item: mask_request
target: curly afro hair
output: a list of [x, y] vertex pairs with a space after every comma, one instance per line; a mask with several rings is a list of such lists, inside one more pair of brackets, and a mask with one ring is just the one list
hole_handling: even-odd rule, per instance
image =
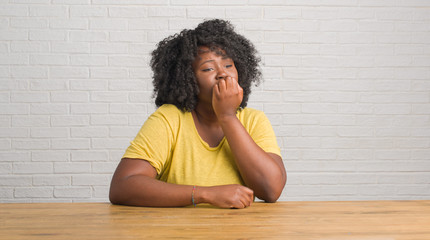
[[195, 109], [198, 101], [199, 88], [193, 71], [192, 64], [198, 53], [198, 46], [205, 46], [219, 54], [220, 50], [224, 50], [225, 54], [234, 61], [238, 74], [239, 84], [243, 89], [243, 98], [240, 108], [246, 107], [250, 92], [252, 83], [256, 85], [260, 82], [261, 74], [259, 67], [260, 59], [254, 46], [249, 40], [235, 32], [232, 24], [227, 21], [218, 19], [201, 22], [194, 30], [183, 29], [180, 33], [168, 37], [158, 43], [157, 47], [152, 53], [152, 58], [150, 64], [153, 71], [153, 79], [155, 103], [157, 107], [166, 104], [172, 104], [183, 111], [191, 111]]

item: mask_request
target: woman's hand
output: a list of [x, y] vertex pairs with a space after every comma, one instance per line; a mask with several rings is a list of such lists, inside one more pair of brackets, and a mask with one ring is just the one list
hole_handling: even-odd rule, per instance
[[254, 198], [252, 190], [244, 186], [237, 184], [231, 185], [225, 185], [209, 187], [197, 187], [196, 192], [197, 203], [208, 203], [215, 206], [222, 208], [245, 208], [250, 206]]
[[236, 112], [242, 101], [243, 97], [243, 90], [238, 83], [238, 79], [230, 77], [225, 78], [220, 80], [213, 88], [212, 101], [212, 105], [216, 115], [219, 120], [220, 120], [226, 117], [235, 116]]

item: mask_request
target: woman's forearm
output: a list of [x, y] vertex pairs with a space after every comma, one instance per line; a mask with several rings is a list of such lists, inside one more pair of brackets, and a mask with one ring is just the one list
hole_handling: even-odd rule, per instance
[[177, 207], [192, 205], [192, 196], [193, 186], [181, 185], [172, 184], [160, 181], [151, 177], [143, 175], [133, 175], [119, 179], [113, 179], [110, 192], [110, 201], [115, 204], [154, 207]]
[[279, 197], [282, 191], [286, 181], [286, 173], [281, 158], [275, 154], [267, 153], [258, 146], [254, 141], [240, 122], [236, 116], [230, 116], [223, 119], [218, 119], [235, 158], [240, 173], [246, 185], [252, 189], [257, 197], [268, 202], [275, 202]]

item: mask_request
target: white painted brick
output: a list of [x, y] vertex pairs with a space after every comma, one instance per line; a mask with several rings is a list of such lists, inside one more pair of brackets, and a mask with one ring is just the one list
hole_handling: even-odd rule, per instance
[[425, 80], [430, 79], [429, 78], [430, 76], [430, 70], [421, 68], [417, 68], [401, 69], [397, 68], [395, 72], [395, 75], [396, 79], [403, 79], [407, 80], [414, 79], [424, 80], [425, 81], [416, 81], [412, 82], [414, 86], [413, 86], [415, 91], [424, 91], [430, 87], [427, 86], [430, 86], [430, 82]]
[[22, 18], [11, 18], [10, 22], [10, 26], [14, 28], [25, 28], [29, 29], [33, 28], [37, 29], [38, 28], [46, 28], [48, 27], [48, 23], [47, 19], [38, 19], [30, 18], [32, 19]]
[[[91, 53], [106, 54], [110, 53], [123, 54], [128, 53], [128, 45], [125, 43], [91, 43]], [[130, 52], [134, 53], [134, 47]]]
[[216, 1], [209, 1], [209, 5], [223, 5], [221, 6], [228, 5], [243, 5], [247, 4], [248, 1], [246, 0], [220, 0]]
[[74, 114], [103, 114], [108, 113], [108, 104], [98, 103], [92, 103], [88, 104], [71, 104], [71, 113]]
[[183, 5], [190, 6], [195, 5], [199, 6], [201, 5], [205, 5], [209, 2], [206, 0], [172, 0], [170, 1], [172, 5]]
[[21, 5], [2, 5], [2, 7], [0, 10], [0, 15], [6, 17], [6, 16], [11, 17], [19, 17], [28, 16], [28, 7], [24, 5], [20, 6]]
[[227, 8], [226, 11], [226, 18], [231, 19], [254, 19], [259, 17], [263, 15], [262, 13], [262, 9], [260, 8], [255, 8], [247, 7], [249, 8], [237, 7], [233, 7], [231, 8]]
[[93, 189], [93, 197], [98, 198], [102, 198], [101, 202], [105, 202], [108, 201], [109, 191], [110, 191], [110, 187], [104, 186], [95, 186]]
[[31, 186], [32, 184], [32, 180], [31, 176], [10, 176], [6, 175], [4, 176], [0, 176], [0, 186], [4, 187], [5, 186]]
[[27, 162], [31, 160], [31, 154], [28, 152], [18, 152], [14, 151], [16, 152], [0, 152], [0, 161], [11, 162]]
[[90, 29], [99, 30], [99, 29], [104, 30], [122, 30], [127, 28], [128, 24], [127, 20], [120, 19], [100, 18], [96, 18], [94, 19], [90, 19], [89, 23], [89, 27]]
[[115, 149], [120, 150], [127, 148], [129, 145], [129, 140], [131, 139], [125, 138], [126, 139], [114, 138], [109, 139], [103, 138], [93, 138], [91, 142], [92, 147], [95, 149]]
[[32, 128], [30, 134], [32, 138], [63, 138], [68, 137], [69, 133], [69, 129], [67, 128], [55, 128], [49, 127], [51, 128]]
[[146, 7], [138, 7], [136, 6], [130, 7], [116, 6], [112, 6], [108, 8], [109, 16], [112, 17], [131, 18], [138, 18], [147, 17], [148, 14], [147, 13], [148, 11]]
[[107, 90], [107, 87], [108, 85], [106, 80], [94, 80], [92, 79], [91, 81], [85, 80], [87, 81], [77, 80], [73, 80], [70, 84], [70, 89], [73, 90], [78, 91], [85, 90], [83, 91], [88, 91], [92, 90], [97, 91]]
[[29, 187], [27, 188], [15, 188], [14, 195], [14, 197], [19, 198], [51, 198], [53, 195], [53, 189], [50, 187]]
[[[2, 200], [2, 202], [6, 202], [6, 201], [2, 199], [12, 199], [14, 194], [14, 188], [0, 188], [0, 197]], [[15, 199], [14, 202], [16, 201]]]
[[74, 173], [80, 174], [81, 173], [90, 173], [91, 168], [91, 164], [90, 163], [74, 162], [72, 163], [54, 163], [54, 173], [59, 173], [63, 174]]
[[[100, 78], [104, 79], [107, 78], [111, 79], [126, 78], [128, 75], [128, 73], [126, 69], [110, 67], [108, 68], [101, 67], [103, 68], [96, 67], [98, 68], [91, 68], [91, 78]], [[126, 85], [126, 84], [127, 83], [123, 84]]]
[[67, 34], [67, 32], [66, 31], [58, 30], [33, 30], [29, 31], [29, 40], [42, 41], [62, 41], [66, 40]]
[[283, 19], [281, 20], [288, 19], [300, 19], [301, 17], [301, 9], [296, 7], [285, 7], [281, 8], [277, 7], [265, 7], [264, 10], [264, 18], [269, 19]]
[[45, 139], [31, 139], [27, 140], [13, 140], [12, 143], [12, 147], [16, 149], [29, 150], [40, 150], [49, 149], [49, 140]]
[[28, 114], [29, 112], [29, 108], [27, 104], [14, 103], [2, 104], [1, 102], [0, 107], [0, 114], [14, 114], [12, 115], [19, 114]]
[[112, 175], [104, 174], [92, 175], [84, 174], [78, 174], [80, 175], [76, 175], [72, 176], [72, 185], [75, 186], [100, 186], [107, 185], [109, 182], [110, 184], [111, 176]]
[[85, 115], [80, 116], [78, 115], [75, 115], [71, 116], [51, 116], [51, 122], [52, 126], [57, 126], [55, 127], [62, 126], [72, 127], [75, 126], [87, 126], [89, 123], [89, 116], [83, 116]]
[[15, 127], [44, 127], [49, 126], [49, 120], [50, 122], [49, 116], [13, 116], [12, 119], [12, 126]]
[[118, 31], [116, 32], [110, 32], [109, 34], [109, 38], [110, 42], [144, 42], [147, 36], [146, 33], [146, 31], [130, 31], [128, 32]]
[[87, 151], [83, 150], [85, 151], [75, 151], [71, 153], [72, 162], [73, 161], [87, 161], [91, 162], [98, 161], [106, 161], [108, 158], [108, 153], [105, 151], [93, 150]]
[[8, 138], [12, 138], [27, 137], [29, 136], [27, 128], [0, 128], [0, 137]]
[[106, 32], [100, 31], [91, 31], [75, 30], [77, 31], [72, 31], [69, 33], [69, 37], [71, 41], [76, 42], [103, 42], [107, 40], [108, 36]]
[[53, 169], [53, 165], [52, 163], [40, 162], [36, 163], [32, 162], [33, 163], [14, 163], [13, 166], [13, 172], [16, 174], [41, 174], [52, 173]]
[[49, 94], [45, 92], [18, 92], [14, 93], [10, 96], [11, 102], [22, 103], [39, 103], [48, 102], [49, 100]]
[[148, 65], [148, 61], [146, 57], [140, 56], [136, 57], [132, 56], [110, 56], [109, 59], [109, 65], [112, 66], [118, 67], [129, 66], [127, 67], [133, 66], [135, 67], [144, 66]]
[[51, 146], [52, 149], [71, 150], [75, 150], [88, 149], [90, 148], [90, 140], [88, 139], [57, 139], [54, 141], [52, 141]]
[[109, 130], [105, 127], [78, 127], [76, 128], [71, 128], [71, 137], [76, 138], [82, 137], [83, 138], [103, 137], [108, 137], [108, 134]]
[[31, 160], [37, 162], [61, 162], [70, 160], [70, 155], [69, 151], [61, 151], [57, 150], [55, 151], [36, 151], [32, 152], [31, 156]]
[[186, 15], [186, 8], [180, 7], [150, 7], [152, 8], [148, 8], [148, 16], [151, 17], [185, 17]]
[[54, 197], [59, 198], [90, 198], [91, 196], [91, 188], [89, 187], [75, 187], [69, 188], [59, 187], [54, 189]]
[[55, 66], [50, 68], [50, 76], [51, 78], [68, 79], [72, 78], [73, 79], [84, 79], [89, 78], [89, 69], [85, 67], [61, 67]]
[[108, 15], [108, 8], [104, 7], [94, 6], [71, 6], [70, 9], [70, 16], [73, 17], [104, 17]]
[[67, 186], [71, 184], [71, 178], [70, 176], [62, 175], [47, 175], [43, 176], [34, 176], [33, 179], [33, 185], [38, 186]]
[[[13, 171], [12, 163], [0, 163], [0, 173], [3, 174], [11, 174]], [[2, 148], [2, 140], [0, 140], [0, 149], [4, 150], [3, 149], [5, 148]]]
[[312, 126], [306, 126], [301, 128], [301, 135], [305, 137], [333, 137], [337, 135], [336, 128], [337, 127], [332, 127], [320, 126], [316, 127]]
[[43, 79], [47, 78], [48, 74], [48, 70], [46, 67], [42, 67], [20, 66], [12, 66], [14, 67], [10, 67], [11, 75], [14, 78], [22, 78], [39, 79]]
[[411, 106], [407, 104], [375, 104], [374, 109], [375, 114], [409, 114], [411, 111]]
[[127, 102], [127, 94], [123, 92], [92, 92], [91, 95], [91, 101], [94, 102], [109, 102], [114, 103]]
[[2, 30], [2, 34], [0, 36], [0, 40], [2, 41], [6, 41], [23, 40], [28, 40], [28, 31], [26, 30]]
[[51, 93], [51, 101], [54, 102], [72, 103], [75, 102], [88, 102], [89, 98], [89, 93], [83, 92], [54, 92], [56, 93]]
[[67, 114], [69, 110], [69, 108], [67, 104], [46, 104], [42, 103], [38, 104], [35, 103], [30, 105], [30, 113], [36, 115], [56, 115]]
[[69, 19], [56, 19], [50, 22], [49, 24], [50, 28], [55, 29], [75, 29], [77, 30], [88, 29], [88, 20], [84, 19], [73, 19], [67, 18]]
[[51, 44], [51, 51], [57, 53], [70, 53], [68, 54], [75, 53], [88, 53], [90, 52], [90, 48], [88, 43], [82, 42], [73, 42], [69, 43], [65, 42], [54, 42], [52, 43]]
[[146, 85], [142, 80], [123, 80], [119, 81], [115, 80], [111, 80], [110, 82], [109, 80], [109, 90], [116, 91], [142, 91], [147, 90]]
[[50, 55], [44, 54], [34, 54], [30, 55], [30, 64], [37, 65], [67, 65], [69, 62], [69, 57], [66, 55], [54, 55], [48, 54]]

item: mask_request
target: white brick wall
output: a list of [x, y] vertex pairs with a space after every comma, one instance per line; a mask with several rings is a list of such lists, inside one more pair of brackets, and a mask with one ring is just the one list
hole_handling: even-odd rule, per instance
[[239, 32], [251, 39], [260, 51], [265, 82], [253, 91], [248, 105], [266, 111], [278, 136], [288, 174], [288, 181], [281, 200], [430, 199], [430, 1], [416, 0], [371, 1], [365, 0], [336, 1], [256, 0], [200, 1], [180, 0], [81, 0], [77, 1], [3, 0], [0, 4], [0, 202], [49, 202], [106, 201], [111, 176], [126, 147], [153, 109], [151, 75], [148, 65], [150, 52], [161, 39], [184, 28], [193, 28], [205, 18], [223, 18], [231, 20]]

